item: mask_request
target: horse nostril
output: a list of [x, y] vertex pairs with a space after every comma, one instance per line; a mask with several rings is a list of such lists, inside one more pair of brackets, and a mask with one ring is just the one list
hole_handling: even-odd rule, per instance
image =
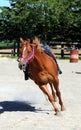
[[22, 65], [20, 64], [18, 64], [18, 66], [20, 69], [21, 70], [22, 69]]
[[22, 67], [25, 67], [27, 65], [23, 64]]
[[26, 64], [22, 64], [22, 70], [25, 71], [26, 69]]

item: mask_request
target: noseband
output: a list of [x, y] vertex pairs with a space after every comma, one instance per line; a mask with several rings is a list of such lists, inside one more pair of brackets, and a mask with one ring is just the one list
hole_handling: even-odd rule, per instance
[[34, 57], [34, 45], [33, 48], [31, 56], [27, 58], [23, 56], [19, 57], [21, 58], [28, 62], [29, 61]]

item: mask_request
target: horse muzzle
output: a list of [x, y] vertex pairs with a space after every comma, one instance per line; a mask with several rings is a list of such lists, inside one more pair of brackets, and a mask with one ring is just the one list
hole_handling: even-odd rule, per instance
[[18, 66], [20, 69], [21, 70], [26, 71], [27, 64], [21, 63], [19, 62]]

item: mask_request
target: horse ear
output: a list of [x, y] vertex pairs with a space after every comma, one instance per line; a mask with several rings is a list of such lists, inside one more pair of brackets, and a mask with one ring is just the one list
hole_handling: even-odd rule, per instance
[[23, 45], [24, 41], [24, 40], [21, 36], [20, 38], [20, 41]]

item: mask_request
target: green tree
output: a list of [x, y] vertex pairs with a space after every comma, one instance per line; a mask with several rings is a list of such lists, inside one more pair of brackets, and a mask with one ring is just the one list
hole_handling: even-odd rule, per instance
[[81, 41], [81, 36], [80, 38], [81, 32], [81, 1], [79, 0], [49, 0], [51, 1], [47, 0], [9, 0], [11, 6], [9, 7], [3, 7], [1, 8], [2, 12], [0, 12], [0, 40], [7, 39], [11, 40], [15, 39], [18, 40], [21, 35], [23, 38], [32, 37], [36, 35], [43, 39], [50, 41], [50, 40], [65, 41]]

